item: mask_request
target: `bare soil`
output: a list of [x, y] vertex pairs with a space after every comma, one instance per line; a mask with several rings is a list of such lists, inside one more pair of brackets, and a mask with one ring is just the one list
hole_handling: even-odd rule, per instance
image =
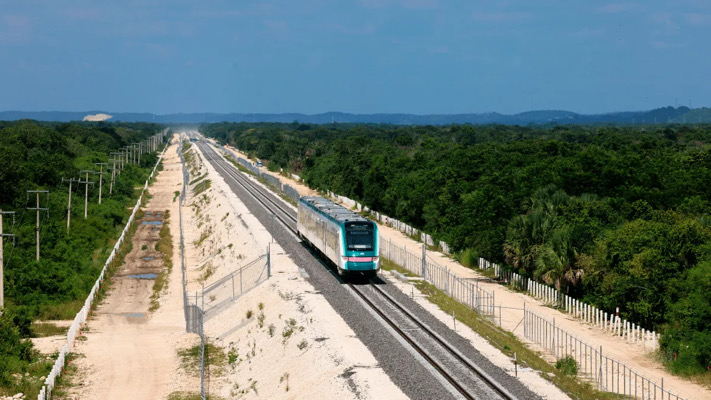
[[[148, 191], [154, 196], [147, 203], [144, 217], [137, 221], [138, 226], [132, 242], [133, 248], [114, 277], [109, 292], [102, 303], [98, 306], [83, 333], [86, 339], [77, 341], [76, 352], [85, 355], [77, 360], [78, 371], [68, 391], [68, 398], [111, 399], [154, 399], [165, 398], [174, 391], [199, 387], [199, 382], [180, 371], [176, 349], [192, 339], [184, 331], [180, 269], [174, 267], [170, 275], [168, 288], [161, 297], [161, 307], [155, 312], [149, 312], [154, 280], [148, 274], [158, 274], [163, 268], [163, 255], [155, 250], [161, 225], [155, 225], [150, 222], [164, 221], [166, 209], [172, 214], [167, 223], [172, 232], [178, 232], [177, 219], [172, 217], [178, 213], [177, 202], [173, 202], [176, 183], [180, 184], [182, 177], [180, 161], [176, 153], [176, 146], [172, 145], [166, 151], [163, 163], [164, 170], [158, 174]], [[173, 234], [174, 259], [179, 259], [179, 247]]]

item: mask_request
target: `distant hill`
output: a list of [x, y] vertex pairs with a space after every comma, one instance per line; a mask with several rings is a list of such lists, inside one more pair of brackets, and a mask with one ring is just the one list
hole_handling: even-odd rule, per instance
[[310, 115], [295, 113], [272, 114], [244, 113], [182, 113], [158, 115], [149, 113], [117, 113], [105, 111], [59, 112], [52, 111], [42, 112], [8, 111], [0, 112], [0, 120], [9, 120], [30, 119], [42, 121], [81, 121], [86, 115], [104, 113], [114, 116], [109, 121], [173, 123], [255, 122], [274, 122], [289, 123], [294, 122], [323, 124], [330, 123], [377, 123], [401, 125], [487, 124], [519, 125], [540, 124], [594, 124], [605, 123], [626, 124], [687, 123], [711, 122], [711, 109], [707, 108], [690, 109], [686, 107], [675, 108], [670, 106], [647, 111], [627, 112], [618, 112], [602, 114], [582, 114], [561, 110], [549, 110], [531, 111], [510, 115], [497, 113], [439, 114], [418, 115], [414, 114], [354, 114], [338, 112], [330, 112]]

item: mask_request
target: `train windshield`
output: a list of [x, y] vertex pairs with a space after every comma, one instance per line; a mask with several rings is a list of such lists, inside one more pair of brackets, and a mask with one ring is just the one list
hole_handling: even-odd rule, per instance
[[346, 235], [347, 249], [351, 251], [372, 251], [374, 248], [374, 232], [373, 225], [369, 223], [353, 223], [349, 224], [346, 224]]

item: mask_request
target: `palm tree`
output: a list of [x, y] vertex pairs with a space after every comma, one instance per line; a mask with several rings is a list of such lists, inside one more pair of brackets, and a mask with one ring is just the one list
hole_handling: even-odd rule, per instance
[[534, 262], [535, 266], [534, 277], [540, 279], [549, 284], [553, 284], [560, 291], [564, 283], [568, 293], [571, 285], [575, 287], [582, 277], [584, 272], [582, 268], [576, 268], [574, 264], [577, 256], [577, 250], [572, 246], [571, 235], [571, 229], [567, 226], [554, 230], [549, 240], [545, 243], [536, 247], [535, 252], [535, 258]]

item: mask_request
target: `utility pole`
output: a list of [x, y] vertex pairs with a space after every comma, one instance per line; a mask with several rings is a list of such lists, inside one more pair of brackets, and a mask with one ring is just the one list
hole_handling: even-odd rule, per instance
[[[113, 152], [111, 153], [110, 153], [113, 157], [114, 170], [115, 169], [117, 168], [117, 162], [118, 164], [118, 169], [116, 172], [116, 174], [120, 175], [121, 164], [121, 160], [119, 157], [123, 154], [119, 152]], [[115, 175], [114, 173], [112, 176], [112, 180], [114, 179], [113, 175]]]
[[49, 208], [40, 208], [40, 193], [47, 193], [47, 204], [49, 199], [49, 191], [45, 190], [32, 190], [27, 192], [29, 197], [29, 193], [36, 193], [36, 207], [32, 208], [28, 207], [27, 210], [36, 210], [36, 260], [39, 261], [40, 259], [40, 211], [47, 211]]
[[[112, 162], [110, 188], [110, 195], [112, 195], [113, 188], [116, 174], [117, 172], [117, 164], [116, 166], [117, 161], [115, 157], [111, 159]], [[111, 153], [114, 154], [116, 153]]]
[[94, 182], [90, 182], [88, 179], [89, 175], [89, 173], [95, 173], [95, 171], [83, 170], [79, 172], [81, 173], [79, 174], [84, 173], [86, 174], [86, 180], [84, 181], [79, 180], [78, 183], [83, 183], [86, 185], [85, 188], [85, 197], [84, 212], [84, 216], [85, 220], [87, 219], [88, 201], [88, 185], [90, 184], [94, 184]]
[[15, 212], [3, 211], [0, 208], [0, 315], [2, 315], [2, 310], [4, 307], [4, 264], [3, 241], [3, 237], [14, 237], [15, 235], [11, 234], [7, 234], [3, 233], [3, 214], [13, 214], [13, 223], [14, 221], [14, 216]]
[[109, 163], [95, 163], [95, 165], [100, 165], [100, 169], [99, 176], [100, 174], [99, 183], [99, 195], [98, 204], [101, 204], [102, 200], [102, 192], [103, 172], [103, 166], [106, 165], [108, 170]]
[[66, 179], [62, 178], [62, 182], [69, 182], [68, 199], [67, 221], [67, 230], [71, 229], [70, 228], [71, 204], [72, 184], [72, 182], [78, 181], [78, 180], [71, 178], [73, 179]]

